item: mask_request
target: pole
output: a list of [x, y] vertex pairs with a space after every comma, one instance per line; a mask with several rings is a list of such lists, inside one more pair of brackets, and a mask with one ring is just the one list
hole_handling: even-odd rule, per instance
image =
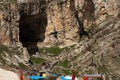
[[75, 80], [76, 73], [73, 69], [72, 74], [72, 80]]
[[88, 77], [84, 76], [83, 79], [84, 80], [88, 80]]
[[20, 80], [23, 80], [23, 77], [22, 70], [20, 70]]

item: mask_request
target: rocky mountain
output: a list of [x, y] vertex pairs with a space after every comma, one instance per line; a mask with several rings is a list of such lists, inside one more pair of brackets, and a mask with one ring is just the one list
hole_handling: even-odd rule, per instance
[[[10, 1], [5, 0], [1, 0], [0, 3], [0, 45], [1, 43], [0, 50], [0, 65], [5, 66], [5, 65], [14, 66], [28, 65], [29, 58], [33, 63], [35, 65], [44, 61], [50, 63], [50, 70], [57, 73], [70, 74], [73, 69], [77, 71], [78, 75], [89, 73], [98, 73], [105, 74], [107, 80], [120, 80], [120, 67], [119, 69], [120, 63], [120, 21], [120, 0], [8, 0]], [[37, 54], [33, 56], [33, 54]]]

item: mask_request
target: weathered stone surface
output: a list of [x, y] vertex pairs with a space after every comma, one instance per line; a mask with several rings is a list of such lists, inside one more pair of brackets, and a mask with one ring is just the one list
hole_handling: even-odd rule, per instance
[[[53, 0], [43, 0], [41, 1], [46, 1], [47, 5], [46, 9], [47, 11], [47, 21], [48, 23], [45, 34], [45, 39], [43, 43], [38, 44], [39, 47], [45, 46], [49, 46], [53, 45], [62, 46], [69, 45], [69, 43], [74, 44], [74, 42], [78, 41], [79, 39], [79, 26], [77, 21], [73, 13], [70, 8], [71, 8], [70, 0], [63, 0], [65, 1], [57, 0], [59, 1]], [[20, 13], [18, 12], [21, 6], [23, 5], [19, 5], [22, 4], [27, 6], [20, 9], [22, 9], [27, 11], [29, 13], [31, 9], [32, 11], [30, 15], [34, 15], [38, 14], [40, 8], [39, 4], [36, 4], [41, 0], [34, 0], [36, 1], [30, 0], [17, 0], [18, 6], [19, 7], [18, 9], [15, 3], [9, 3], [11, 4], [8, 8], [8, 6], [5, 7], [4, 5], [8, 5], [9, 2], [1, 1], [2, 6], [1, 15], [1, 43], [4, 44], [9, 45], [19, 43], [19, 34], [18, 36], [19, 28], [16, 26], [20, 26], [16, 23], [19, 21], [20, 17]], [[103, 21], [107, 18], [113, 16], [119, 16], [119, 5], [120, 1], [118, 0], [104, 1], [106, 0], [75, 0], [75, 8], [79, 15], [78, 17], [83, 20], [84, 26], [85, 27], [87, 28], [92, 24], [96, 22], [98, 24]], [[7, 17], [7, 15], [9, 19], [11, 15], [12, 22], [6, 21]], [[32, 21], [31, 23], [30, 21], [31, 25], [32, 26], [36, 26], [32, 24], [33, 23], [37, 22], [36, 21]], [[54, 34], [51, 33], [57, 32], [57, 35], [56, 33], [57, 39]], [[11, 30], [7, 29], [10, 25], [11, 26], [10, 29]], [[13, 13], [15, 15], [12, 17]], [[11, 38], [10, 36], [11, 33]], [[27, 23], [26, 21], [25, 23]], [[27, 32], [26, 30], [25, 32]], [[13, 38], [12, 36], [13, 34]], [[39, 36], [41, 36], [40, 34]]]
[[[44, 14], [39, 14], [39, 12], [43, 11], [38, 9], [43, 9], [42, 6], [38, 6], [37, 2], [38, 0], [33, 1], [31, 0], [28, 3], [27, 0], [19, 0], [18, 4], [14, 3], [9, 4], [4, 1], [6, 0], [2, 0], [0, 3], [0, 43], [6, 45], [10, 46], [12, 45], [16, 46], [20, 45], [21, 47], [21, 42], [24, 42], [23, 46], [25, 47], [29, 45], [28, 52], [33, 52], [38, 50], [37, 46], [40, 47], [47, 47], [56, 46], [63, 47], [68, 46], [73, 44], [77, 44], [75, 46], [71, 48], [69, 47], [70, 50], [65, 50], [60, 54], [57, 56], [52, 56], [41, 53], [40, 55], [38, 52], [38, 55], [46, 60], [51, 62], [53, 69], [57, 68], [53, 65], [60, 61], [68, 60], [69, 61], [68, 65], [69, 69], [63, 68], [65, 67], [60, 67], [60, 69], [63, 69], [70, 70], [74, 68], [78, 70], [79, 70], [79, 74], [83, 74], [87, 72], [87, 71], [91, 72], [92, 69], [93, 73], [102, 73], [107, 75], [107, 80], [113, 80], [114, 77], [116, 80], [120, 80], [120, 67], [119, 69], [120, 64], [119, 60], [120, 56], [120, 23], [120, 0], [43, 0], [43, 2], [46, 1], [47, 5], [45, 11], [46, 9], [46, 13], [45, 18], [40, 16]], [[92, 29], [89, 33], [90, 34], [89, 38], [85, 38], [79, 42], [79, 34], [79, 27], [80, 29], [79, 23], [82, 23], [85, 29], [85, 30]], [[25, 62], [23, 61], [28, 59], [25, 55], [24, 58], [25, 59], [21, 59], [15, 55], [11, 58], [6, 52], [3, 58], [8, 62], [12, 64], [14, 60], [16, 65], [18, 61], [19, 62]], [[19, 10], [23, 10], [23, 13], [20, 13]], [[47, 18], [45, 21], [45, 24], [43, 20]], [[26, 49], [24, 53], [28, 53], [26, 51]], [[75, 3], [70, 3], [73, 1]], [[91, 26], [94, 24], [96, 26]], [[26, 42], [24, 39], [26, 39], [27, 38]], [[23, 25], [19, 25], [19, 23], [21, 24]], [[23, 16], [23, 19], [19, 19], [22, 18]], [[22, 15], [24, 14], [25, 16]], [[38, 27], [41, 26], [43, 27]], [[13, 58], [15, 59], [10, 59]]]
[[[74, 47], [68, 51], [67, 50], [62, 52], [58, 57], [57, 55], [57, 60], [55, 61], [63, 61], [68, 60], [69, 70], [76, 69], [80, 75], [82, 74], [86, 74], [87, 72], [91, 74], [94, 73], [101, 73], [106, 75], [106, 79], [111, 80], [109, 79], [114, 80], [114, 78], [119, 79], [120, 79], [120, 72], [119, 74], [120, 68], [119, 69], [120, 62], [116, 60], [119, 60], [120, 58], [119, 49], [118, 49], [120, 45], [120, 25], [119, 27], [120, 22], [119, 18], [112, 18], [106, 21], [105, 21], [99, 25], [96, 29], [94, 29], [92, 33], [93, 37], [94, 38], [86, 39], [84, 40], [79, 43]], [[66, 68], [62, 67], [61, 70], [68, 70]], [[114, 76], [114, 77], [111, 76], [115, 75]], [[54, 66], [53, 69], [55, 68]], [[106, 25], [107, 23], [107, 27]], [[91, 69], [92, 67], [92, 71]]]

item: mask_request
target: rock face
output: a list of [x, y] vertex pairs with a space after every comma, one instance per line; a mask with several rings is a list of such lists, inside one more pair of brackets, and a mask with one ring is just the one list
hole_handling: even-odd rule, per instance
[[[57, 72], [62, 73], [65, 71], [69, 73], [69, 71], [76, 70], [78, 73], [78, 75], [88, 74], [92, 74], [96, 73], [96, 74], [100, 73], [101, 74], [105, 74], [106, 80], [112, 80], [117, 79], [119, 80], [120, 78], [120, 67], [119, 69], [120, 63], [120, 49], [119, 51], [120, 45], [120, 18], [110, 18], [105, 21], [99, 24], [99, 26], [98, 26], [89, 33], [93, 36], [89, 37], [86, 37], [74, 46], [74, 47], [68, 49], [70, 50], [65, 49], [62, 53], [57, 56], [53, 57], [48, 57], [50, 58], [46, 60], [52, 63], [52, 70]], [[47, 57], [47, 56], [48, 55], [44, 56]]]
[[[32, 0], [26, 1], [28, 0], [21, 0], [5, 2], [4, 0], [0, 2], [1, 6], [1, 36], [0, 36], [2, 45], [3, 44], [10, 45], [18, 44], [17, 45], [22, 42], [23, 44], [23, 46], [25, 46], [29, 45], [29, 40], [26, 44], [26, 42], [24, 42], [23, 38], [26, 37], [32, 41], [35, 45], [38, 43], [39, 47], [55, 45], [58, 46], [63, 46], [76, 43], [79, 39], [80, 31], [81, 27], [88, 28], [91, 24], [95, 23], [98, 24], [103, 21], [107, 18], [113, 16], [119, 16], [120, 11], [119, 8], [120, 1], [118, 0], [112, 0], [108, 1], [104, 0], [57, 0], [59, 1], [53, 0], [38, 0], [34, 1]], [[45, 12], [45, 14], [38, 13], [42, 11], [42, 8]], [[25, 12], [24, 17], [23, 16], [21, 12]], [[39, 43], [37, 42], [42, 42], [43, 43]], [[34, 40], [32, 39], [33, 37], [34, 39]], [[5, 6], [8, 5], [10, 6]], [[27, 27], [22, 27], [25, 26]], [[77, 18], [76, 16], [77, 14]]]
[[[82, 19], [81, 23], [84, 23], [84, 27], [88, 28], [91, 24], [96, 23], [98, 24], [104, 20], [108, 17], [113, 16], [118, 16], [119, 12], [119, 6], [118, 8], [119, 2], [116, 0], [112, 1], [98, 0], [61, 0], [63, 1], [59, 0], [57, 1], [53, 0], [49, 0], [48, 6], [51, 6], [48, 9], [48, 26], [46, 32], [46, 38], [45, 42], [51, 41], [52, 43], [53, 39], [52, 37], [51, 40], [48, 36], [50, 32], [47, 30], [49, 30], [53, 29], [53, 33], [55, 31], [62, 31], [58, 33], [58, 39], [59, 40], [55, 39], [55, 44], [56, 42], [60, 43], [59, 42], [64, 44], [74, 43], [74, 42], [78, 41], [79, 37], [78, 35], [79, 35], [78, 33], [80, 25], [79, 26], [79, 22], [75, 17], [75, 11], [77, 11], [78, 17], [81, 21]], [[62, 38], [62, 43], [61, 41], [61, 37], [65, 38], [63, 40]], [[50, 14], [50, 18], [49, 16]]]
[[11, 2], [11, 5], [10, 3], [5, 1], [1, 1], [0, 6], [1, 4], [0, 15], [1, 15], [0, 18], [0, 43], [4, 45], [13, 46], [17, 45], [17, 44], [19, 41], [19, 36], [18, 35], [19, 31], [18, 26], [18, 22], [17, 21], [19, 20], [18, 11], [16, 8], [18, 6], [16, 4]]
[[[38, 47], [46, 47], [57, 46], [61, 47], [68, 46], [73, 44], [77, 44], [73, 47], [69, 49], [71, 50], [67, 51], [67, 49], [57, 56], [52, 57], [46, 54], [40, 55], [40, 57], [44, 58], [48, 61], [52, 63], [53, 68], [51, 69], [56, 70], [58, 70], [58, 68], [65, 70], [70, 70], [74, 68], [74, 69], [78, 70], [78, 74], [91, 73], [102, 73], [106, 75], [107, 80], [119, 80], [120, 78], [120, 67], [119, 69], [120, 63], [120, 9], [120, 0], [16, 0], [12, 0], [7, 2], [6, 0], [1, 0], [0, 3], [0, 44], [6, 45], [11, 47], [20, 47], [18, 46], [26, 47], [24, 53], [25, 53], [27, 49], [30, 54], [34, 54], [37, 50], [38, 52]], [[12, 57], [8, 55], [5, 50], [3, 57], [7, 62], [12, 63], [15, 61], [20, 62], [24, 62], [19, 57], [15, 55]], [[68, 68], [61, 67], [57, 66], [54, 64], [61, 61], [67, 61], [68, 63]], [[87, 37], [82, 40], [81, 36], [84, 32], [88, 33], [89, 37]], [[3, 49], [2, 47], [0, 51], [4, 50]], [[27, 59], [25, 54], [25, 59]]]

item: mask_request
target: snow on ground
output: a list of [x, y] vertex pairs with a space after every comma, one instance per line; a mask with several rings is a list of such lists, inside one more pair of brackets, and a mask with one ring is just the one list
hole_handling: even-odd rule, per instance
[[17, 74], [11, 71], [3, 70], [5, 69], [0, 68], [0, 80], [19, 80], [19, 78]]

